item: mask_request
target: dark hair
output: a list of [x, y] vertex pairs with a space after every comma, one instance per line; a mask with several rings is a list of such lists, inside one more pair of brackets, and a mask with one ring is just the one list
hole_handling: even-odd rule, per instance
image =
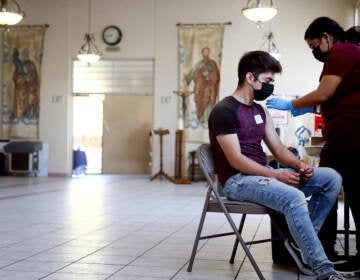
[[356, 44], [359, 45], [360, 45], [360, 26], [353, 26], [345, 32], [345, 39], [347, 42], [351, 42]]
[[244, 54], [241, 58], [238, 65], [238, 86], [242, 84], [245, 79], [246, 73], [250, 72], [254, 74], [256, 77], [260, 74], [266, 72], [281, 73], [282, 67], [279, 61], [277, 60], [267, 52], [263, 51], [252, 51]]
[[345, 42], [349, 42], [353, 43], [358, 44], [360, 43], [360, 26], [355, 26], [351, 28], [345, 32], [343, 28], [334, 20], [333, 20], [328, 17], [319, 17], [312, 22], [309, 26], [305, 32], [304, 39], [312, 39], [321, 38], [323, 33], [325, 32], [334, 37], [335, 41]]

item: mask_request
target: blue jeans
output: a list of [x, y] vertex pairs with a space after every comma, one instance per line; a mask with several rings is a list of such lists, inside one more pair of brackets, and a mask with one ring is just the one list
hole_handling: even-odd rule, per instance
[[[224, 188], [224, 192], [229, 200], [253, 202], [264, 205], [281, 213], [285, 216], [290, 232], [292, 236], [302, 252], [306, 261], [311, 267], [318, 277], [326, 275], [334, 271], [333, 264], [329, 261], [319, 240], [317, 235], [330, 210], [334, 204], [341, 189], [342, 183], [342, 178], [335, 170], [325, 167], [316, 167], [312, 177], [306, 184], [295, 187], [281, 182], [276, 179], [267, 177], [259, 176], [247, 175], [239, 173], [229, 178], [226, 182]], [[312, 196], [307, 204], [306, 197]], [[280, 171], [285, 169], [276, 169]]]

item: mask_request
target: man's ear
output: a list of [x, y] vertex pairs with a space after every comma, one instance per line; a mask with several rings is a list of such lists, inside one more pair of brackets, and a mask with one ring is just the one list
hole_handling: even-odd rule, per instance
[[251, 72], [247, 72], [245, 78], [246, 82], [250, 84], [255, 81], [255, 77], [254, 76]]

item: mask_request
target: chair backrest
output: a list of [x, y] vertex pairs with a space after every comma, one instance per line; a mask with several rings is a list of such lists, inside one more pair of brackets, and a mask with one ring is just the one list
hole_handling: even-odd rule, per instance
[[197, 156], [199, 163], [200, 166], [207, 180], [208, 180], [212, 181], [211, 176], [212, 174], [216, 174], [215, 165], [210, 146], [210, 144], [205, 143], [207, 144], [202, 144], [198, 147], [197, 152]]
[[210, 144], [206, 143], [199, 146], [197, 150], [197, 158], [200, 166], [205, 176], [206, 180], [214, 192], [216, 192], [219, 197], [221, 197], [225, 196], [221, 184], [218, 182], [217, 177], [216, 171], [215, 164], [211, 150]]

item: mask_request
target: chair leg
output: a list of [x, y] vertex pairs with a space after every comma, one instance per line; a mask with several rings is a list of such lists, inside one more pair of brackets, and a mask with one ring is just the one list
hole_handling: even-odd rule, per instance
[[346, 199], [346, 195], [344, 195], [344, 254], [347, 259], [349, 256], [349, 231], [350, 227], [349, 216], [349, 204], [348, 204]]
[[205, 219], [208, 206], [210, 198], [211, 192], [211, 188], [209, 188], [207, 194], [204, 204], [204, 205], [198, 228], [192, 251], [187, 270], [189, 272], [193, 271], [192, 270], [193, 264], [197, 250], [199, 242]]
[[233, 230], [246, 255], [250, 261], [260, 280], [265, 280], [265, 278], [263, 275], [256, 262], [250, 251], [241, 235], [238, 230], [224, 204], [221, 200], [219, 202], [223, 210], [225, 215]]
[[[236, 252], [238, 247], [238, 243], [239, 243], [238, 239], [236, 238], [234, 242], [234, 244], [230, 260], [230, 263], [232, 264], [234, 263], [235, 255], [236, 257]], [[239, 230], [238, 230], [241, 235], [243, 228], [246, 217], [246, 214], [242, 214], [242, 216], [241, 221], [239, 226]]]

